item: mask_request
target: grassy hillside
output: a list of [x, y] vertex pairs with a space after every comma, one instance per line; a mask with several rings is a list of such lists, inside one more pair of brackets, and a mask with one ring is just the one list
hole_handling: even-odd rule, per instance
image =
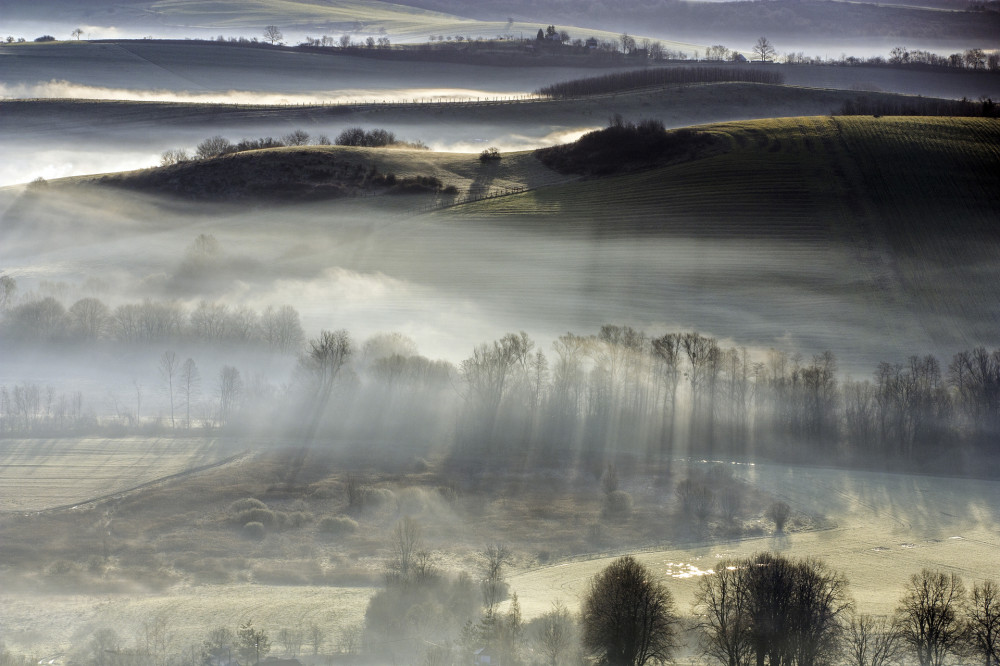
[[[430, 34], [492, 38], [502, 34], [533, 35], [541, 22], [551, 22], [546, 13], [518, 17], [513, 23], [508, 23], [506, 15], [488, 19], [472, 18], [469, 12], [440, 11], [381, 0], [130, 0], [126, 2], [54, 0], [42, 6], [22, 0], [3, 0], [0, 9], [21, 20], [49, 20], [56, 14], [61, 21], [96, 25], [133, 26], [137, 29], [168, 31], [174, 35], [201, 36], [217, 31], [261, 38], [264, 26], [272, 24], [282, 29], [287, 39], [300, 40], [305, 32], [317, 37], [324, 33], [336, 37], [347, 32], [358, 42], [370, 34], [387, 34], [395, 41], [427, 41]], [[561, 25], [575, 36], [592, 35], [600, 39], [617, 39], [616, 29], [602, 29], [601, 25], [584, 21], [578, 24]], [[690, 44], [671, 42], [671, 48], [695, 48]], [[69, 34], [56, 37], [69, 38]]]
[[994, 168], [1000, 156], [1000, 123], [986, 119], [833, 117], [797, 117], [710, 125], [697, 128], [722, 140], [729, 150], [696, 161], [637, 174], [562, 185], [496, 201], [471, 204], [453, 212], [464, 216], [534, 216], [558, 213], [553, 223], [563, 219], [589, 219], [599, 225], [631, 225], [682, 234], [718, 234], [773, 233], [808, 228], [829, 230], [853, 215], [881, 219], [893, 236], [918, 235], [1000, 233], [1000, 173]]
[[[402, 194], [434, 195], [444, 204], [459, 195], [538, 186], [565, 180], [526, 153], [509, 156], [499, 162], [482, 163], [474, 154], [437, 153], [424, 150], [386, 148], [356, 148], [336, 146], [306, 146], [247, 151], [206, 160], [195, 160], [169, 166], [108, 175], [67, 179], [66, 184], [96, 184], [152, 193], [215, 201], [247, 199], [295, 200]], [[450, 186], [454, 192], [442, 191]]]
[[890, 322], [895, 313], [927, 314], [920, 324], [933, 339], [958, 335], [973, 344], [990, 339], [1000, 312], [994, 289], [1000, 274], [996, 259], [1000, 254], [1000, 123], [986, 119], [833, 117], [807, 117], [723, 124], [700, 127], [729, 146], [726, 152], [646, 172], [564, 184], [500, 199], [473, 203], [438, 213], [455, 219], [505, 221], [557, 229], [586, 229], [601, 236], [645, 234], [683, 238], [734, 239], [779, 239], [813, 247], [850, 247], [864, 273], [857, 278]]

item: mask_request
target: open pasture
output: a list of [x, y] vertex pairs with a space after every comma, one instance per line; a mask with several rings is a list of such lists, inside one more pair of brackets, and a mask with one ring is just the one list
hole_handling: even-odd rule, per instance
[[[1000, 482], [820, 468], [758, 464], [750, 466], [732, 466], [735, 474], [787, 501], [795, 511], [817, 513], [833, 525], [827, 529], [762, 536], [731, 541], [688, 543], [635, 554], [637, 558], [666, 579], [682, 613], [690, 610], [699, 579], [726, 558], [745, 557], [761, 551], [776, 551], [792, 557], [819, 557], [848, 578], [850, 591], [860, 612], [892, 614], [909, 576], [926, 567], [960, 574], [968, 585], [996, 576], [996, 553], [1000, 545]], [[526, 618], [549, 611], [552, 600], [560, 599], [574, 608], [587, 592], [590, 578], [610, 563], [616, 555], [575, 562], [564, 562], [511, 576], [511, 588], [517, 591]]]
[[150, 438], [125, 438], [121, 439], [0, 439], [0, 512], [30, 512], [65, 506], [118, 493], [168, 477], [216, 464], [235, 454], [238, 450], [212, 439]]
[[234, 583], [225, 585], [178, 588], [163, 594], [103, 595], [54, 594], [37, 597], [0, 594], [4, 610], [0, 623], [7, 647], [29, 651], [33, 654], [56, 653], [80, 647], [79, 638], [102, 628], [112, 628], [122, 636], [141, 636], [146, 627], [160, 627], [168, 643], [167, 650], [179, 652], [200, 644], [210, 630], [222, 626], [235, 630], [240, 624], [252, 619], [255, 627], [265, 627], [273, 641], [281, 628], [305, 629], [314, 624], [325, 632], [320, 654], [336, 653], [343, 643], [343, 634], [361, 625], [368, 600], [376, 587], [299, 587]]

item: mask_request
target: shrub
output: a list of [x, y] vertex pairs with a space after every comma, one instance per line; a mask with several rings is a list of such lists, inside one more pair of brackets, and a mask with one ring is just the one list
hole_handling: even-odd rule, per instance
[[229, 510], [234, 513], [244, 511], [251, 509], [267, 509], [266, 504], [258, 499], [247, 497], [235, 501], [230, 505]]
[[33, 40], [35, 42], [51, 42], [56, 41], [56, 37], [49, 35], [43, 35], [38, 37]]
[[368, 147], [382, 147], [396, 143], [396, 137], [393, 133], [383, 129], [374, 129], [366, 132], [363, 128], [357, 127], [344, 129], [338, 136], [334, 142], [338, 145], [345, 146]]
[[484, 162], [497, 161], [502, 159], [499, 149], [491, 146], [482, 151], [479, 156], [480, 161]]
[[622, 490], [615, 490], [605, 495], [604, 506], [604, 515], [610, 517], [626, 517], [632, 513], [633, 501], [629, 493]]
[[286, 146], [300, 146], [307, 145], [309, 141], [309, 134], [303, 130], [297, 129], [282, 138]]
[[162, 153], [160, 163], [161, 166], [168, 166], [188, 161], [189, 158], [185, 150], [181, 149], [176, 150], [168, 150]]
[[259, 522], [267, 526], [273, 526], [276, 522], [276, 514], [267, 508], [263, 509], [255, 508], [239, 512], [235, 518], [235, 522], [239, 524], [244, 524], [248, 522]]
[[204, 140], [197, 146], [196, 151], [198, 158], [203, 159], [208, 159], [222, 155], [234, 151], [235, 147], [229, 140], [221, 136], [217, 135]]
[[246, 538], [254, 540], [262, 540], [265, 536], [266, 532], [265, 527], [261, 522], [247, 522], [242, 529], [242, 535]]
[[339, 536], [349, 534], [356, 532], [359, 527], [358, 523], [349, 517], [343, 516], [329, 516], [322, 518], [319, 524], [319, 529], [322, 534], [329, 536]]
[[784, 528], [791, 514], [791, 509], [789, 505], [782, 501], [776, 501], [770, 505], [765, 515], [769, 519], [774, 522], [776, 531], [780, 533], [784, 531]]
[[608, 128], [584, 134], [576, 143], [536, 150], [536, 155], [546, 166], [564, 173], [592, 174], [601, 175], [644, 168], [649, 168], [683, 159], [695, 158], [714, 143], [713, 137], [707, 133], [684, 129], [667, 132], [660, 120], [648, 119], [635, 123], [625, 120], [617, 114], [611, 120]]

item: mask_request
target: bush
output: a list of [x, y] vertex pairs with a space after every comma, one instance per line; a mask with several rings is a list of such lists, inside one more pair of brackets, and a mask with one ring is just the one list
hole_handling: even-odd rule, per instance
[[359, 527], [358, 523], [354, 520], [345, 516], [329, 516], [322, 518], [319, 524], [319, 529], [322, 534], [329, 536], [338, 536], [351, 534], [357, 531]]
[[374, 129], [366, 132], [363, 128], [357, 127], [345, 129], [335, 140], [335, 144], [343, 146], [370, 147], [382, 147], [396, 143], [396, 137], [393, 133], [383, 129]]
[[188, 161], [189, 158], [185, 150], [180, 149], [178, 150], [168, 150], [162, 153], [160, 163], [161, 166], [168, 166]]
[[56, 37], [49, 35], [43, 35], [38, 37], [33, 40], [35, 42], [51, 42], [56, 41]]
[[496, 161], [500, 161], [502, 157], [498, 148], [491, 146], [482, 151], [479, 156], [480, 161], [485, 162]]
[[267, 504], [257, 499], [248, 497], [235, 501], [230, 505], [229, 510], [230, 512], [235, 513], [252, 509], [267, 509]]
[[229, 140], [221, 136], [217, 135], [204, 140], [196, 147], [196, 154], [199, 159], [208, 159], [222, 155], [234, 151], [235, 147]]
[[235, 518], [235, 522], [239, 524], [243, 524], [251, 522], [258, 522], [268, 526], [273, 526], [276, 522], [276, 514], [268, 509], [255, 508], [239, 512]]
[[246, 538], [254, 540], [262, 540], [266, 534], [265, 526], [259, 522], [247, 522], [242, 529], [242, 535]]
[[776, 531], [782, 533], [786, 524], [791, 515], [791, 509], [789, 505], [782, 501], [777, 501], [770, 505], [766, 513], [767, 518], [774, 522]]
[[286, 146], [303, 146], [308, 144], [310, 138], [308, 133], [301, 129], [297, 129], [282, 138]]
[[624, 120], [621, 116], [615, 115], [606, 129], [594, 131], [584, 135], [577, 142], [536, 151], [536, 155], [546, 166], [563, 173], [590, 174], [602, 175], [644, 168], [650, 168], [682, 159], [693, 159], [714, 143], [713, 137], [707, 133], [684, 129], [667, 132], [660, 120], [648, 119], [635, 123]]
[[626, 517], [631, 514], [633, 506], [633, 500], [628, 492], [621, 490], [615, 490], [605, 495], [603, 512], [605, 516], [612, 517]]

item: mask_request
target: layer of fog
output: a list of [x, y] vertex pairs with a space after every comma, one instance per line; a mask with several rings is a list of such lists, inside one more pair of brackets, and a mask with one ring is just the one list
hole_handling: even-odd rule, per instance
[[591, 67], [510, 67], [480, 66], [455, 63], [429, 63], [416, 60], [394, 60], [342, 55], [335, 48], [326, 53], [281, 51], [223, 44], [142, 42], [0, 45], [0, 59], [4, 64], [0, 81], [8, 86], [47, 86], [52, 81], [117, 90], [182, 92], [186, 94], [216, 93], [224, 97], [231, 91], [297, 94], [325, 100], [329, 97], [314, 91], [366, 91], [371, 95], [391, 95], [400, 90], [469, 90], [490, 97], [515, 92], [527, 93], [552, 82], [595, 74]]
[[459, 88], [352, 89], [319, 91], [307, 93], [263, 93], [251, 90], [232, 90], [220, 92], [193, 92], [165, 90], [143, 90], [101, 87], [71, 83], [63, 80], [54, 80], [43, 83], [33, 84], [0, 84], [0, 99], [69, 99], [171, 102], [209, 104], [298, 105], [393, 103], [407, 102], [424, 103], [503, 100], [529, 98], [534, 96], [520, 90], [482, 90]]
[[[510, 331], [526, 330], [546, 349], [550, 341], [567, 330], [587, 335], [606, 322], [625, 323], [650, 331], [695, 330], [755, 348], [773, 347], [810, 357], [829, 348], [840, 358], [842, 369], [866, 376], [880, 360], [900, 361], [912, 354], [936, 353], [945, 358], [973, 343], [995, 346], [1000, 340], [968, 340], [969, 322], [935, 320], [940, 314], [921, 312], [905, 301], [885, 310], [872, 295], [878, 291], [855, 248], [793, 240], [725, 240], [657, 236], [634, 230], [598, 231], [585, 220], [551, 229], [439, 220], [433, 217], [384, 216], [357, 204], [321, 204], [297, 208], [161, 207], [141, 199], [100, 194], [67, 198], [52, 196], [24, 222], [23, 213], [4, 212], [0, 266], [17, 279], [22, 294], [62, 281], [67, 306], [82, 296], [96, 296], [110, 303], [176, 299], [190, 306], [204, 300], [254, 307], [289, 304], [299, 309], [308, 336], [322, 329], [346, 328], [359, 340], [381, 331], [399, 331], [415, 339], [422, 354], [458, 362], [475, 346]], [[196, 283], [183, 270], [186, 248], [202, 233], [215, 235], [223, 251], [215, 265]], [[927, 275], [936, 285], [948, 276]]]
[[[112, 140], [106, 135], [86, 131], [72, 138], [61, 132], [50, 135], [20, 136], [0, 130], [0, 139], [8, 149], [20, 155], [18, 161], [0, 161], [0, 188], [30, 182], [38, 178], [48, 180], [67, 177], [135, 170], [159, 166], [163, 151], [182, 150], [193, 156], [198, 143], [218, 133], [234, 142], [244, 138], [281, 137], [294, 129], [305, 128], [315, 142], [323, 135], [333, 141], [342, 130], [357, 125], [348, 121], [317, 125], [271, 124], [222, 129], [210, 126], [182, 129], [176, 128], [153, 132], [124, 127], [111, 132]], [[473, 123], [443, 124], [420, 126], [394, 125], [388, 127], [400, 140], [423, 143], [436, 152], [479, 153], [487, 146], [495, 146], [504, 152], [528, 150], [574, 141], [583, 134], [600, 126], [566, 127], [546, 125], [523, 126], [511, 125], [483, 127]], [[368, 124], [366, 130], [376, 127]]]

